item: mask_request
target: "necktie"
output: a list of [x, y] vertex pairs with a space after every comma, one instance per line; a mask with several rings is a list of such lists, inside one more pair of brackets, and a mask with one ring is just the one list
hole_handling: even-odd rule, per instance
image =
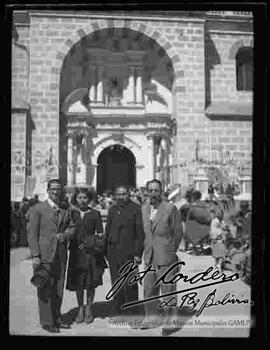
[[59, 230], [59, 222], [60, 220], [59, 221], [60, 214], [59, 216], [60, 212], [60, 209], [58, 207], [54, 207], [54, 213], [55, 223], [56, 221], [58, 232]]

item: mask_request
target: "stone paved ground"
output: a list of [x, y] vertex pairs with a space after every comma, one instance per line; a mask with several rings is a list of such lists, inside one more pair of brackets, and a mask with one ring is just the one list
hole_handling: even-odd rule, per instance
[[[28, 251], [24, 248], [19, 248], [11, 251], [10, 276], [10, 333], [18, 335], [51, 335], [40, 328], [38, 320], [38, 312], [36, 290], [30, 283], [32, 272], [31, 260], [26, 259]], [[169, 336], [214, 337], [247, 337], [249, 334], [249, 326], [237, 326], [231, 323], [233, 319], [244, 320], [249, 319], [250, 308], [250, 304], [228, 304], [224, 306], [213, 306], [205, 309], [200, 317], [196, 317], [194, 313], [188, 312], [183, 307], [180, 311], [177, 320], [183, 323], [180, 329], [175, 329]], [[115, 325], [115, 321], [129, 321], [127, 320], [113, 319], [108, 316], [110, 309], [110, 304], [106, 302], [105, 297], [110, 287], [110, 280], [108, 270], [105, 271], [104, 278], [104, 282], [103, 286], [98, 287], [96, 293], [94, 312], [96, 316], [95, 322], [91, 325], [81, 324], [73, 324], [71, 330], [63, 330], [58, 336], [161, 336], [161, 327], [147, 330], [131, 329], [127, 324]], [[230, 292], [240, 299], [250, 299], [250, 288], [242, 282], [238, 280], [218, 285], [197, 290], [201, 305], [208, 294], [217, 288], [215, 300], [222, 299], [226, 293]], [[182, 268], [181, 272], [190, 276], [206, 269], [214, 263], [212, 257], [207, 256], [201, 257], [193, 256], [183, 253], [179, 253], [181, 260], [185, 261], [186, 265]], [[76, 299], [75, 294], [66, 290], [62, 310], [65, 318], [70, 319], [76, 314]], [[205, 321], [213, 320], [218, 321], [228, 321], [228, 327], [219, 328], [212, 326], [203, 327], [202, 324], [195, 324], [198, 320]], [[192, 287], [189, 283], [179, 282], [176, 290], [180, 290]], [[183, 293], [178, 295], [178, 305], [180, 305]], [[140, 297], [142, 294], [142, 290], [140, 290]]]

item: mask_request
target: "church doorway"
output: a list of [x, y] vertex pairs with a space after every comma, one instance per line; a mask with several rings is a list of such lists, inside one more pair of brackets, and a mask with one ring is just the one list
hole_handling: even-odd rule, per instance
[[107, 190], [114, 190], [114, 186], [119, 183], [125, 184], [132, 187], [136, 187], [136, 167], [135, 169], [136, 160], [132, 152], [127, 148], [123, 146], [119, 145], [114, 145], [104, 149], [100, 154], [97, 161], [98, 165], [97, 170], [97, 192], [100, 194]]

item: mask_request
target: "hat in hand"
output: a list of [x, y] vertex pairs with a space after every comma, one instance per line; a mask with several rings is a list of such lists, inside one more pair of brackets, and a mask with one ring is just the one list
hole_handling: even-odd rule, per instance
[[36, 287], [41, 288], [46, 286], [49, 282], [52, 276], [46, 268], [41, 264], [35, 269], [33, 277], [31, 279], [31, 283]]

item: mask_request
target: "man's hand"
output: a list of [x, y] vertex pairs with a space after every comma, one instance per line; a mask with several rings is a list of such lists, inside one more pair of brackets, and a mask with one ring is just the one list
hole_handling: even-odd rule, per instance
[[41, 259], [38, 257], [34, 257], [32, 260], [33, 267], [34, 269], [38, 267], [41, 263]]
[[140, 265], [142, 261], [140, 257], [136, 256], [134, 258], [134, 262], [139, 265], [139, 263]]

